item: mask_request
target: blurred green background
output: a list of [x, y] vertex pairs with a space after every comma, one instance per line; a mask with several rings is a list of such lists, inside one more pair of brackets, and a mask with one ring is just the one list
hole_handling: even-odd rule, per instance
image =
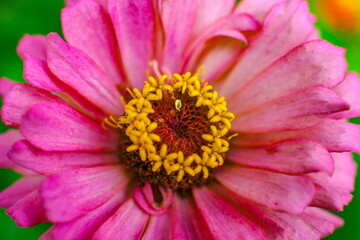
[[[4, 76], [17, 81], [24, 81], [22, 77], [22, 63], [16, 53], [16, 46], [18, 41], [25, 33], [34, 34], [46, 34], [50, 32], [56, 32], [61, 33], [60, 18], [60, 10], [64, 5], [62, 0], [0, 0], [0, 76]], [[323, 38], [339, 46], [347, 48], [347, 58], [349, 65], [349, 70], [360, 72], [360, 31], [349, 31], [340, 27], [333, 27], [322, 18], [318, 17], [317, 25]], [[333, 234], [325, 239], [327, 240], [346, 239], [360, 239], [360, 177], [357, 180], [357, 189], [354, 193], [354, 198], [350, 205], [345, 207], [345, 211], [338, 214], [345, 219], [345, 226], [339, 229]], [[44, 224], [31, 228], [18, 228], [6, 213], [4, 209], [0, 209], [0, 240], [15, 239], [37, 239], [50, 225]], [[9, 170], [0, 169], [0, 191], [9, 185], [21, 176]], [[312, 10], [316, 15], [322, 10], [313, 5], [315, 1], [310, 1]], [[0, 132], [6, 131], [6, 126], [0, 123]], [[351, 120], [360, 124], [360, 119]], [[356, 161], [360, 163], [360, 158], [356, 155]], [[360, 5], [360, 0], [354, 1]]]

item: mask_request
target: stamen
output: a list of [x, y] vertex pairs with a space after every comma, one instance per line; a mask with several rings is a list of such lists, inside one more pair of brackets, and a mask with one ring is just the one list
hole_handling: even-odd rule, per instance
[[[120, 117], [110, 116], [104, 120], [103, 125], [118, 129], [125, 128], [124, 132], [128, 138], [126, 151], [138, 153], [138, 158], [147, 166], [151, 166], [149, 170], [155, 174], [167, 176], [168, 180], [175, 179], [178, 183], [186, 181], [188, 185], [201, 177], [206, 180], [216, 167], [223, 165], [223, 158], [229, 147], [229, 140], [236, 135], [227, 136], [231, 128], [231, 123], [236, 116], [227, 110], [225, 98], [219, 96], [217, 91], [212, 91], [212, 86], [207, 83], [202, 84], [203, 80], [198, 78], [200, 72], [203, 76], [203, 71], [200, 67], [194, 76], [189, 72], [182, 75], [175, 73], [170, 79], [166, 74], [156, 78], [149, 75], [142, 90], [136, 89], [127, 89], [132, 98], [125, 106], [125, 114]], [[185, 135], [188, 128], [196, 129]]]

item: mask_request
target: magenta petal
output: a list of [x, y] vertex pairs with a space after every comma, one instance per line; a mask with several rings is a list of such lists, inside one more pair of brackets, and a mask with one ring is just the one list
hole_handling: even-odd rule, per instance
[[263, 132], [281, 130], [286, 130], [303, 129], [315, 125], [332, 114], [341, 111], [349, 109], [349, 105], [332, 91], [326, 88], [320, 87], [313, 87], [304, 91], [267, 102], [260, 106], [248, 112], [237, 114], [235, 112], [236, 118], [233, 122], [232, 130], [242, 132]]
[[175, 198], [174, 204], [172, 208], [172, 239], [176, 240], [193, 239], [203, 239], [209, 240], [213, 239], [209, 230], [206, 223], [199, 212], [193, 199], [189, 197], [190, 198], [184, 198], [177, 196]]
[[93, 238], [95, 240], [102, 240], [125, 239], [140, 239], [146, 227], [149, 217], [149, 216], [140, 209], [131, 198], [128, 201], [124, 203], [114, 215], [105, 222], [95, 234]]
[[[344, 56], [344, 49], [335, 46], [322, 40], [316, 40], [306, 43], [294, 49], [276, 62], [272, 64], [265, 70], [246, 84], [244, 87], [237, 91], [236, 95], [228, 101], [230, 109], [236, 109], [236, 112], [245, 112], [272, 100], [278, 98], [292, 94], [314, 86], [322, 86], [328, 88], [333, 87], [343, 81], [345, 72], [347, 67]], [[237, 83], [233, 83], [235, 88], [239, 89]], [[242, 103], [240, 106], [238, 102]]]
[[0, 78], [0, 97], [2, 97], [6, 95], [9, 91], [13, 84], [17, 83], [9, 79], [5, 78]]
[[96, 153], [74, 152], [55, 152], [43, 151], [34, 147], [25, 140], [23, 140], [15, 143], [12, 148], [8, 154], [10, 159], [21, 166], [32, 170], [41, 174], [48, 175], [67, 170], [79, 168], [92, 167], [113, 164], [115, 164], [119, 162], [117, 153]]
[[91, 211], [102, 205], [113, 196], [115, 195], [117, 191], [127, 184], [125, 173], [123, 168], [118, 166], [110, 166], [106, 167], [98, 167], [74, 170], [53, 175], [52, 175], [45, 179], [41, 187], [41, 195], [43, 196], [45, 209], [50, 220], [54, 222], [66, 222]]
[[194, 0], [184, 0], [180, 1], [174, 0], [166, 0], [161, 2], [159, 8], [165, 33], [165, 43], [163, 53], [163, 58], [160, 64], [166, 67], [172, 72], [179, 71], [179, 68], [182, 64], [181, 60], [184, 54], [184, 51], [191, 34], [193, 25], [195, 20], [196, 11], [198, 7]]
[[193, 193], [198, 207], [201, 213], [211, 232], [215, 239], [222, 239], [226, 240], [231, 239], [242, 239], [246, 240], [259, 239], [266, 239], [261, 229], [241, 214], [233, 207], [223, 200], [206, 188], [202, 187], [193, 189]]
[[30, 227], [47, 221], [46, 215], [43, 206], [43, 202], [41, 198], [38, 190], [34, 191], [18, 201], [11, 207], [7, 210], [7, 214], [8, 214], [14, 219], [18, 226], [23, 227]]
[[19, 55], [22, 59], [24, 59], [26, 55], [30, 55], [34, 57], [38, 58], [42, 60], [46, 60], [46, 37], [42, 35], [27, 35], [23, 36], [19, 43], [17, 47], [17, 51]]
[[52, 240], [75, 239], [90, 239], [91, 237], [106, 220], [114, 214], [122, 203], [126, 200], [127, 196], [125, 187], [119, 190], [117, 194], [101, 206], [85, 215], [68, 222], [56, 224], [52, 232]]
[[82, 50], [90, 56], [104, 71], [114, 83], [120, 83], [124, 81], [123, 76], [121, 76], [119, 62], [117, 58], [117, 53], [115, 37], [111, 24], [110, 19], [97, 1], [93, 0], [86, 1], [82, 1], [70, 7], [63, 9], [61, 17], [62, 21], [63, 30], [65, 37], [70, 44]]
[[67, 44], [56, 34], [49, 34], [47, 37], [47, 49], [48, 65], [52, 72], [63, 82], [71, 87], [93, 104], [108, 113], [120, 116], [123, 111], [123, 106], [120, 100], [120, 95], [113, 82], [110, 81], [102, 70], [84, 53], [80, 50], [73, 47]]
[[301, 176], [294, 176], [275, 173], [263, 170], [237, 167], [227, 167], [223, 166], [216, 174], [217, 179], [224, 185], [237, 194], [243, 197], [253, 201], [259, 204], [275, 210], [280, 210], [295, 214], [300, 213], [307, 207], [313, 198], [315, 193], [315, 189], [314, 186], [309, 178]]
[[141, 88], [146, 79], [146, 71], [149, 67], [149, 63], [154, 57], [154, 45], [155, 15], [152, 0], [146, 0], [137, 1], [127, 0], [109, 0], [109, 10], [115, 30], [124, 69], [128, 79], [132, 87]]
[[290, 50], [306, 41], [308, 37], [313, 31], [313, 18], [309, 16], [308, 6], [306, 1], [298, 0], [293, 0], [291, 1], [286, 1], [273, 7], [266, 19], [263, 29], [254, 41], [250, 43], [248, 47], [243, 53], [241, 58], [236, 65], [227, 78], [222, 88], [219, 92], [220, 94], [229, 97], [238, 93], [237, 91], [258, 74], [265, 69], [272, 63], [290, 51]]
[[117, 145], [116, 141], [117, 137], [114, 133], [105, 130], [97, 123], [89, 119], [75, 110], [71, 107], [67, 105], [54, 103], [43, 103], [32, 106], [24, 116], [20, 128], [21, 133], [23, 134], [30, 143], [39, 148], [48, 151], [70, 151], [87, 150], [91, 151], [110, 150], [116, 149]]
[[350, 104], [350, 108], [348, 111], [337, 113], [332, 117], [337, 118], [351, 118], [360, 116], [360, 100], [359, 96], [360, 90], [360, 78], [358, 74], [356, 73], [351, 72], [346, 74], [345, 80], [333, 89], [333, 90], [341, 96], [346, 102]]
[[13, 168], [19, 167], [13, 163], [8, 157], [7, 154], [11, 147], [14, 143], [15, 142], [23, 138], [18, 130], [8, 130], [7, 132], [3, 133], [0, 134], [0, 167], [3, 168]]
[[2, 117], [2, 121], [6, 123], [8, 126], [15, 127], [19, 127], [22, 117], [31, 106], [38, 103], [48, 102], [63, 103], [65, 102], [58, 97], [45, 90], [33, 87], [30, 85], [22, 83], [17, 83], [11, 88], [9, 92], [4, 99], [4, 105], [1, 111]]
[[235, 146], [230, 149], [226, 157], [235, 162], [246, 166], [260, 168], [284, 173], [299, 174], [322, 171], [327, 172], [330, 176], [333, 172], [334, 168], [334, 164], [332, 156], [329, 153], [324, 147], [314, 142], [306, 140], [295, 140], [291, 141], [286, 141], [263, 147], [253, 148], [236, 148]]
[[157, 216], [151, 216], [145, 232], [141, 238], [143, 240], [155, 240], [153, 239], [160, 240], [165, 240], [174, 239], [172, 238], [171, 237], [171, 227], [170, 229], [169, 224], [171, 221], [170, 215], [171, 214], [168, 213]]
[[234, 12], [247, 13], [255, 17], [258, 21], [263, 22], [266, 17], [271, 9], [277, 4], [278, 4], [284, 1], [282, 0], [242, 0], [240, 5], [238, 4]]
[[39, 175], [34, 175], [36, 176], [27, 176], [22, 178], [18, 180], [10, 186], [0, 193], [0, 205], [1, 207], [8, 208], [14, 204], [19, 200], [32, 192], [39, 187], [43, 179], [43, 177]]

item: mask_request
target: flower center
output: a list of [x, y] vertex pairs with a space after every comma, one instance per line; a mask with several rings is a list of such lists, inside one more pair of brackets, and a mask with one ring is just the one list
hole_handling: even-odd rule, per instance
[[182, 75], [174, 74], [171, 78], [163, 74], [159, 79], [149, 76], [141, 92], [137, 89], [128, 90], [132, 98], [125, 106], [125, 114], [120, 117], [109, 116], [104, 123], [109, 126], [119, 129], [122, 136], [122, 149], [127, 149], [119, 152], [124, 156], [120, 157], [127, 166], [135, 171], [144, 182], [154, 183], [173, 188], [187, 188], [194, 184], [201, 184], [207, 181], [211, 176], [214, 168], [221, 166], [224, 162], [224, 154], [229, 150], [228, 134], [231, 127], [231, 122], [234, 118], [234, 114], [228, 111], [224, 97], [219, 97], [217, 92], [212, 90], [212, 86], [199, 79], [199, 73], [193, 75], [189, 72]]

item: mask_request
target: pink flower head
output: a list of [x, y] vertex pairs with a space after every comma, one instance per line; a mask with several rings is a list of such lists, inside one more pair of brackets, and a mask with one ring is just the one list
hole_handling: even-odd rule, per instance
[[239, 3], [234, 0], [73, 0], [62, 10], [62, 23], [66, 43], [54, 32], [46, 36], [25, 36], [19, 43], [18, 52], [24, 61], [24, 77], [29, 84], [11, 83], [3, 78], [0, 82], [0, 91], [4, 98], [1, 121], [19, 130], [10, 130], [0, 136], [0, 165], [22, 172], [25, 176], [0, 194], [0, 203], [20, 226], [32, 226], [47, 220], [54, 224], [41, 238], [55, 239], [318, 239], [329, 234], [343, 224], [341, 219], [325, 210], [340, 211], [351, 201], [356, 167], [350, 152], [359, 152], [360, 127], [344, 120], [360, 115], [360, 83], [357, 74], [346, 72], [344, 50], [318, 39], [305, 0], [244, 0]]

